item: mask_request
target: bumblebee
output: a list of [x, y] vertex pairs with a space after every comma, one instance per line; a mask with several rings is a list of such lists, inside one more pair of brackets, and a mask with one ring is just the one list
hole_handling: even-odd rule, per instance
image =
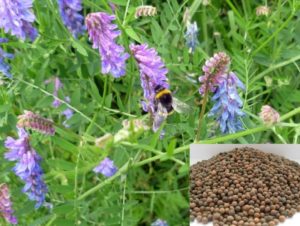
[[157, 85], [155, 88], [155, 94], [156, 92], [155, 99], [155, 111], [159, 110], [158, 109], [158, 106], [159, 104], [166, 109], [167, 113], [170, 114], [174, 111], [174, 109], [172, 105], [173, 103], [173, 99], [171, 91], [167, 89], [160, 85]]
[[180, 101], [174, 97], [172, 96], [172, 92], [169, 90], [160, 85], [157, 85], [154, 90], [155, 90], [154, 114], [153, 127], [153, 131], [157, 131], [162, 123], [164, 122], [167, 117], [175, 111], [179, 113], [183, 113], [189, 111], [190, 107], [186, 104]]

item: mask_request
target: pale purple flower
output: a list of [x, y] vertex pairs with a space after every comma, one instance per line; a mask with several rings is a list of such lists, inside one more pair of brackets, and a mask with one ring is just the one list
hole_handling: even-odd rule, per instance
[[[72, 109], [68, 108], [67, 109], [62, 112], [62, 113], [66, 118], [66, 119], [63, 123], [63, 125], [67, 128], [69, 128], [70, 127], [67, 122], [67, 120], [68, 120], [72, 117], [74, 113]], [[70, 103], [71, 99], [70, 101], [70, 97], [66, 96], [68, 97], [65, 97], [65, 101], [68, 103]]]
[[117, 25], [113, 24], [112, 22], [116, 17], [103, 12], [98, 12], [96, 13], [92, 13], [88, 14], [85, 20], [86, 24], [88, 30], [89, 38], [93, 43], [93, 48], [98, 49], [100, 54], [102, 65], [101, 73], [106, 74], [110, 73], [116, 78], [120, 77], [125, 75], [126, 64], [125, 63], [129, 56], [129, 54], [124, 52], [124, 48], [116, 43], [115, 40], [122, 33], [117, 29]]
[[216, 85], [217, 86], [224, 75], [227, 74], [228, 68], [230, 63], [230, 59], [228, 55], [227, 54], [223, 52], [219, 52], [219, 53], [214, 54], [214, 56], [207, 60], [202, 68], [204, 75], [199, 77], [199, 80], [202, 84], [198, 92], [202, 95], [205, 93], [206, 89], [207, 89], [212, 92], [216, 91], [215, 90]]
[[199, 30], [198, 29], [197, 24], [196, 22], [192, 23], [188, 22], [187, 24], [187, 28], [186, 32], [184, 36], [186, 41], [186, 44], [189, 48], [189, 52], [192, 53], [195, 51], [197, 45], [199, 44], [198, 39], [198, 34]]
[[159, 219], [158, 218], [155, 222], [151, 223], [151, 226], [168, 226], [168, 224], [165, 220]]
[[263, 122], [267, 125], [272, 125], [278, 123], [280, 120], [280, 114], [274, 109], [270, 106], [268, 105], [264, 105], [263, 107], [262, 105], [261, 111], [259, 115]]
[[72, 34], [74, 37], [78, 37], [80, 35], [85, 31], [85, 27], [83, 23], [84, 17], [79, 13], [82, 9], [81, 0], [58, 0], [59, 10], [61, 16], [64, 24]]
[[132, 53], [138, 64], [140, 72], [141, 85], [144, 91], [145, 102], [142, 102], [142, 106], [144, 111], [154, 113], [155, 111], [155, 95], [156, 93], [155, 88], [158, 86], [168, 89], [169, 87], [168, 80], [166, 76], [168, 72], [162, 60], [154, 48], [149, 48], [147, 44], [137, 45], [131, 44], [130, 47]]
[[34, 114], [33, 112], [25, 110], [24, 113], [24, 114], [18, 116], [18, 120], [17, 125], [19, 128], [28, 128], [39, 132], [43, 134], [49, 135], [53, 135], [55, 134], [55, 130], [53, 121], [45, 118], [37, 114]]
[[100, 173], [107, 177], [111, 177], [112, 176], [117, 172], [117, 168], [114, 164], [114, 162], [107, 157], [105, 159], [101, 161], [99, 165], [94, 168], [93, 171], [96, 173]]
[[[53, 94], [55, 97], [58, 97], [58, 92], [60, 88], [62, 88], [63, 85], [62, 84], [59, 78], [57, 77], [55, 77], [54, 80], [54, 89]], [[58, 108], [61, 104], [61, 102], [56, 98], [55, 99], [52, 104], [53, 104], [53, 107]]]
[[32, 8], [32, 4], [33, 0], [0, 0], [0, 28], [4, 29], [5, 33], [10, 33], [15, 36], [23, 40], [30, 38], [33, 42], [37, 36], [37, 31], [32, 24], [35, 20], [35, 16], [34, 16]]
[[[15, 56], [12, 54], [4, 52], [2, 48], [0, 46], [0, 73], [1, 73], [7, 77], [10, 78], [12, 78], [12, 76], [10, 72], [11, 68], [9, 64], [4, 60], [7, 59], [11, 59]], [[0, 38], [0, 45], [1, 43], [5, 43], [9, 40], [5, 38]]]
[[13, 170], [17, 176], [26, 183], [22, 190], [28, 197], [31, 200], [36, 202], [35, 208], [39, 208], [43, 204], [45, 200], [45, 196], [48, 191], [47, 187], [43, 180], [43, 171], [40, 165], [41, 158], [38, 154], [30, 145], [29, 140], [29, 136], [26, 131], [22, 128], [18, 128], [18, 132], [19, 138], [15, 139], [11, 137], [7, 137], [5, 141], [5, 147], [9, 149], [9, 151], [5, 153], [5, 159], [12, 161], [16, 161], [16, 164]]
[[63, 85], [60, 80], [59, 77], [55, 76], [57, 77], [51, 78], [45, 81], [45, 84], [50, 84], [48, 83], [54, 82], [54, 88], [53, 92], [54, 100], [52, 103], [52, 104], [54, 108], [58, 108], [61, 104], [61, 102], [62, 101], [58, 100], [58, 94], [59, 90], [63, 87]]
[[12, 208], [12, 204], [10, 198], [9, 190], [7, 185], [5, 184], [0, 184], [0, 214], [8, 223], [13, 224], [18, 224], [17, 219], [13, 214], [14, 212]]

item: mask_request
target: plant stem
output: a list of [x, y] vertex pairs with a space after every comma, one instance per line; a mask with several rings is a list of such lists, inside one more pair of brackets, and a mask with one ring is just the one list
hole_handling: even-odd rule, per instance
[[196, 142], [200, 141], [200, 137], [201, 133], [202, 122], [204, 115], [207, 102], [208, 92], [208, 83], [209, 79], [207, 79], [205, 88], [205, 92], [204, 96], [201, 110], [199, 118], [198, 125], [197, 133], [195, 141]]

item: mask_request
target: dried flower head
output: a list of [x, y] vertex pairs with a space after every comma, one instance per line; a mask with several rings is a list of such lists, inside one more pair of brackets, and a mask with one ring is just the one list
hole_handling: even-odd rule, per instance
[[270, 8], [267, 6], [258, 6], [256, 9], [256, 15], [259, 16], [268, 16], [270, 12]]
[[155, 222], [151, 223], [151, 226], [168, 226], [168, 224], [165, 220], [159, 219], [158, 218]]
[[72, 34], [75, 37], [79, 37], [77, 36], [84, 33], [85, 27], [83, 22], [84, 18], [80, 13], [82, 9], [81, 0], [58, 0], [59, 10], [64, 24]]
[[22, 190], [28, 197], [31, 200], [35, 201], [36, 203], [35, 207], [38, 208], [43, 205], [45, 200], [45, 196], [48, 190], [46, 185], [43, 180], [43, 171], [40, 165], [41, 158], [38, 154], [30, 145], [29, 141], [29, 137], [26, 131], [22, 128], [18, 128], [18, 132], [19, 138], [15, 139], [11, 137], [7, 137], [5, 141], [5, 147], [10, 150], [5, 153], [5, 159], [17, 162], [13, 170], [18, 177], [26, 183]]
[[263, 107], [262, 105], [261, 111], [259, 115], [262, 120], [263, 120], [264, 124], [268, 125], [272, 125], [277, 123], [280, 122], [280, 114], [274, 109], [270, 106], [268, 105], [264, 105]]
[[188, 22], [189, 24], [191, 20], [190, 9], [187, 7], [184, 12], [183, 17], [183, 23], [186, 27], [188, 24]]
[[210, 0], [203, 0], [202, 3], [205, 7], [206, 6], [210, 4]]
[[111, 177], [112, 176], [117, 172], [117, 168], [114, 164], [114, 162], [107, 157], [102, 161], [101, 161], [99, 165], [94, 168], [93, 171], [96, 173], [100, 173], [107, 177]]
[[128, 139], [134, 135], [138, 133], [141, 133], [145, 131], [150, 129], [145, 123], [143, 120], [139, 119], [134, 119], [132, 120], [125, 120], [122, 122], [123, 128], [116, 133], [114, 137], [114, 142], [117, 142]]
[[162, 60], [154, 48], [149, 48], [147, 44], [136, 45], [132, 44], [130, 46], [131, 51], [139, 66], [140, 73], [141, 85], [144, 91], [145, 102], [142, 102], [143, 110], [147, 112], [153, 113], [155, 110], [154, 105], [155, 107], [155, 87], [159, 85], [160, 86], [167, 89], [169, 88], [168, 80], [166, 76], [168, 72]]
[[96, 146], [100, 147], [101, 148], [105, 148], [105, 147], [109, 142], [113, 141], [114, 137], [112, 134], [108, 133], [104, 135], [103, 136], [96, 139], [95, 142]]
[[10, 32], [13, 35], [23, 40], [30, 38], [33, 42], [38, 34], [36, 29], [31, 25], [35, 21], [35, 17], [33, 13], [32, 6], [32, 0], [0, 0], [0, 28], [3, 28], [6, 33]]
[[208, 89], [212, 92], [216, 91], [215, 90], [215, 86], [219, 83], [220, 78], [226, 74], [230, 63], [230, 59], [228, 55], [227, 54], [223, 52], [219, 52], [219, 53], [214, 54], [214, 56], [207, 60], [202, 68], [204, 75], [199, 77], [199, 80], [202, 84], [198, 92], [202, 95], [205, 93], [206, 89]]
[[18, 120], [17, 125], [19, 128], [29, 128], [37, 131], [41, 133], [49, 135], [53, 135], [55, 134], [55, 130], [53, 121], [42, 117], [39, 115], [33, 113], [33, 112], [25, 110], [24, 113], [24, 114], [18, 116]]
[[189, 48], [189, 52], [192, 53], [195, 51], [197, 45], [199, 44], [198, 39], [198, 29], [197, 24], [196, 22], [192, 23], [188, 22], [187, 24], [187, 28], [186, 32], [184, 36], [186, 41], [186, 44]]
[[[12, 76], [10, 72], [11, 68], [10, 69], [10, 65], [5, 62], [5, 59], [11, 59], [15, 56], [12, 54], [4, 52], [2, 48], [0, 46], [0, 73], [1, 73], [7, 77], [8, 78], [12, 78]], [[8, 40], [4, 38], [0, 38], [0, 44], [2, 43], [6, 43]]]
[[86, 24], [88, 30], [89, 38], [93, 43], [93, 48], [98, 48], [101, 57], [102, 65], [102, 73], [105, 74], [111, 73], [115, 78], [117, 78], [125, 75], [125, 70], [126, 66], [125, 62], [128, 58], [129, 54], [124, 52], [124, 48], [116, 43], [115, 40], [121, 33], [117, 28], [117, 25], [113, 24], [112, 21], [115, 20], [115, 16], [102, 12], [98, 12], [96, 13], [92, 13], [88, 14], [85, 20]]
[[146, 6], [140, 6], [136, 8], [135, 14], [135, 18], [137, 18], [143, 16], [155, 16], [157, 14], [157, 10], [156, 7], [150, 6], [144, 5]]
[[0, 214], [8, 223], [13, 224], [18, 224], [17, 219], [13, 214], [12, 204], [10, 200], [10, 196], [8, 186], [5, 184], [0, 184]]

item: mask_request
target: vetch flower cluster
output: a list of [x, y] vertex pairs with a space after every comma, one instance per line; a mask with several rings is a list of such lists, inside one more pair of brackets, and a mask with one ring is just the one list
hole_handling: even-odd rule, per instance
[[4, 29], [5, 33], [10, 33], [15, 36], [23, 40], [29, 38], [34, 41], [38, 34], [36, 29], [34, 28], [32, 24], [35, 20], [35, 16], [32, 9], [32, 0], [0, 0], [0, 28]]
[[244, 114], [241, 109], [243, 105], [242, 101], [238, 94], [237, 88], [244, 89], [244, 85], [239, 79], [234, 72], [229, 72], [229, 68], [230, 60], [229, 56], [223, 52], [219, 52], [211, 58], [205, 62], [205, 64], [202, 69], [203, 69], [204, 75], [199, 78], [199, 80], [202, 84], [199, 90], [200, 94], [205, 96], [205, 93], [210, 91], [214, 93], [212, 99], [214, 102], [214, 104], [208, 115], [208, 116], [216, 118], [217, 121], [220, 127], [221, 132], [225, 134], [228, 133], [234, 133], [239, 130], [243, 129], [240, 119]]
[[116, 17], [103, 12], [99, 12], [93, 13], [88, 14], [85, 20], [86, 24], [88, 30], [89, 38], [93, 43], [93, 48], [98, 49], [100, 54], [102, 65], [101, 71], [104, 75], [110, 73], [116, 78], [120, 77], [125, 75], [125, 70], [126, 66], [125, 62], [128, 58], [129, 54], [124, 52], [124, 47], [117, 44], [114, 40], [122, 33], [117, 29], [117, 25], [113, 24], [112, 22]]
[[[58, 108], [62, 103], [58, 98], [58, 94], [59, 90], [64, 86], [58, 77], [53, 77], [55, 78], [51, 78], [45, 81], [45, 84], [48, 84], [53, 81], [54, 83], [54, 90], [53, 92], [54, 100], [52, 104], [54, 108]], [[65, 127], [69, 127], [68, 123], [67, 125], [67, 120], [69, 120], [73, 115], [73, 110], [69, 108], [66, 108], [62, 113], [66, 118], [66, 119], [63, 123], [63, 124]], [[71, 100], [69, 96], [67, 96], [66, 98], [65, 96], [65, 101], [68, 103], [70, 103]]]
[[84, 17], [79, 13], [82, 9], [81, 0], [58, 0], [59, 10], [62, 19], [64, 24], [72, 34], [75, 38], [82, 34], [85, 30], [85, 27], [83, 21], [84, 21]]
[[96, 173], [100, 173], [107, 177], [111, 177], [112, 176], [117, 172], [117, 168], [114, 164], [114, 162], [107, 157], [105, 159], [101, 161], [99, 165], [94, 168], [93, 171]]
[[236, 133], [234, 132], [244, 129], [240, 120], [240, 117], [245, 115], [241, 109], [243, 105], [243, 103], [237, 92], [237, 87], [243, 89], [244, 89], [244, 86], [238, 78], [233, 72], [229, 72], [222, 80], [220, 80], [219, 84], [212, 98], [215, 103], [208, 115], [208, 116], [216, 118], [219, 124], [222, 133], [226, 134], [227, 133]]
[[198, 44], [199, 44], [198, 39], [198, 32], [199, 32], [197, 24], [195, 21], [192, 24], [189, 20], [187, 23], [187, 28], [186, 32], [184, 36], [186, 41], [186, 44], [189, 48], [189, 52], [192, 53], [194, 52]]
[[151, 226], [168, 226], [168, 224], [165, 220], [159, 219], [158, 219], [152, 223], [151, 222]]
[[[12, 76], [10, 72], [11, 69], [9, 64], [5, 62], [5, 59], [11, 59], [15, 56], [12, 54], [4, 52], [2, 48], [0, 46], [0, 72], [4, 75], [9, 78], [12, 78]], [[8, 40], [5, 38], [0, 38], [0, 44], [2, 43], [6, 43]]]
[[141, 85], [144, 91], [144, 97], [146, 101], [142, 102], [143, 110], [147, 112], [154, 113], [155, 109], [155, 87], [160, 86], [167, 89], [169, 88], [168, 80], [166, 76], [168, 72], [162, 60], [158, 55], [156, 50], [153, 48], [149, 48], [147, 44], [137, 45], [131, 44], [130, 47], [132, 53], [138, 64], [140, 72]]
[[26, 183], [22, 190], [28, 197], [31, 200], [36, 202], [35, 208], [38, 208], [43, 205], [45, 200], [45, 196], [48, 190], [46, 185], [43, 180], [43, 171], [40, 165], [41, 158], [38, 154], [30, 145], [29, 140], [29, 136], [26, 131], [22, 128], [18, 128], [18, 132], [19, 138], [15, 139], [9, 136], [5, 141], [5, 147], [9, 149], [9, 151], [5, 153], [5, 159], [12, 161], [16, 161], [16, 164], [13, 170], [17, 176]]
[[42, 117], [41, 116], [30, 111], [25, 110], [24, 113], [24, 114], [18, 116], [18, 120], [17, 125], [19, 128], [29, 128], [37, 131], [41, 133], [49, 135], [53, 135], [55, 134], [55, 130], [53, 121]]
[[[66, 119], [63, 123], [64, 126], [68, 128], [69, 127], [70, 127], [67, 122], [73, 115], [74, 113], [72, 109], [68, 108], [67, 109], [62, 112], [62, 113], [65, 117]], [[71, 100], [69, 96], [67, 96], [66, 98], [65, 96], [65, 101], [68, 103], [70, 103]]]
[[13, 214], [12, 204], [10, 198], [9, 190], [7, 185], [5, 184], [0, 184], [0, 214], [8, 223], [13, 224], [18, 224], [17, 219]]
[[230, 63], [230, 59], [228, 55], [227, 54], [223, 52], [219, 52], [219, 53], [214, 54], [214, 56], [207, 60], [202, 68], [204, 75], [199, 77], [199, 81], [203, 84], [200, 87], [199, 92], [202, 96], [205, 92], [207, 88], [209, 91], [214, 92], [216, 87], [220, 82], [224, 76], [227, 72]]

